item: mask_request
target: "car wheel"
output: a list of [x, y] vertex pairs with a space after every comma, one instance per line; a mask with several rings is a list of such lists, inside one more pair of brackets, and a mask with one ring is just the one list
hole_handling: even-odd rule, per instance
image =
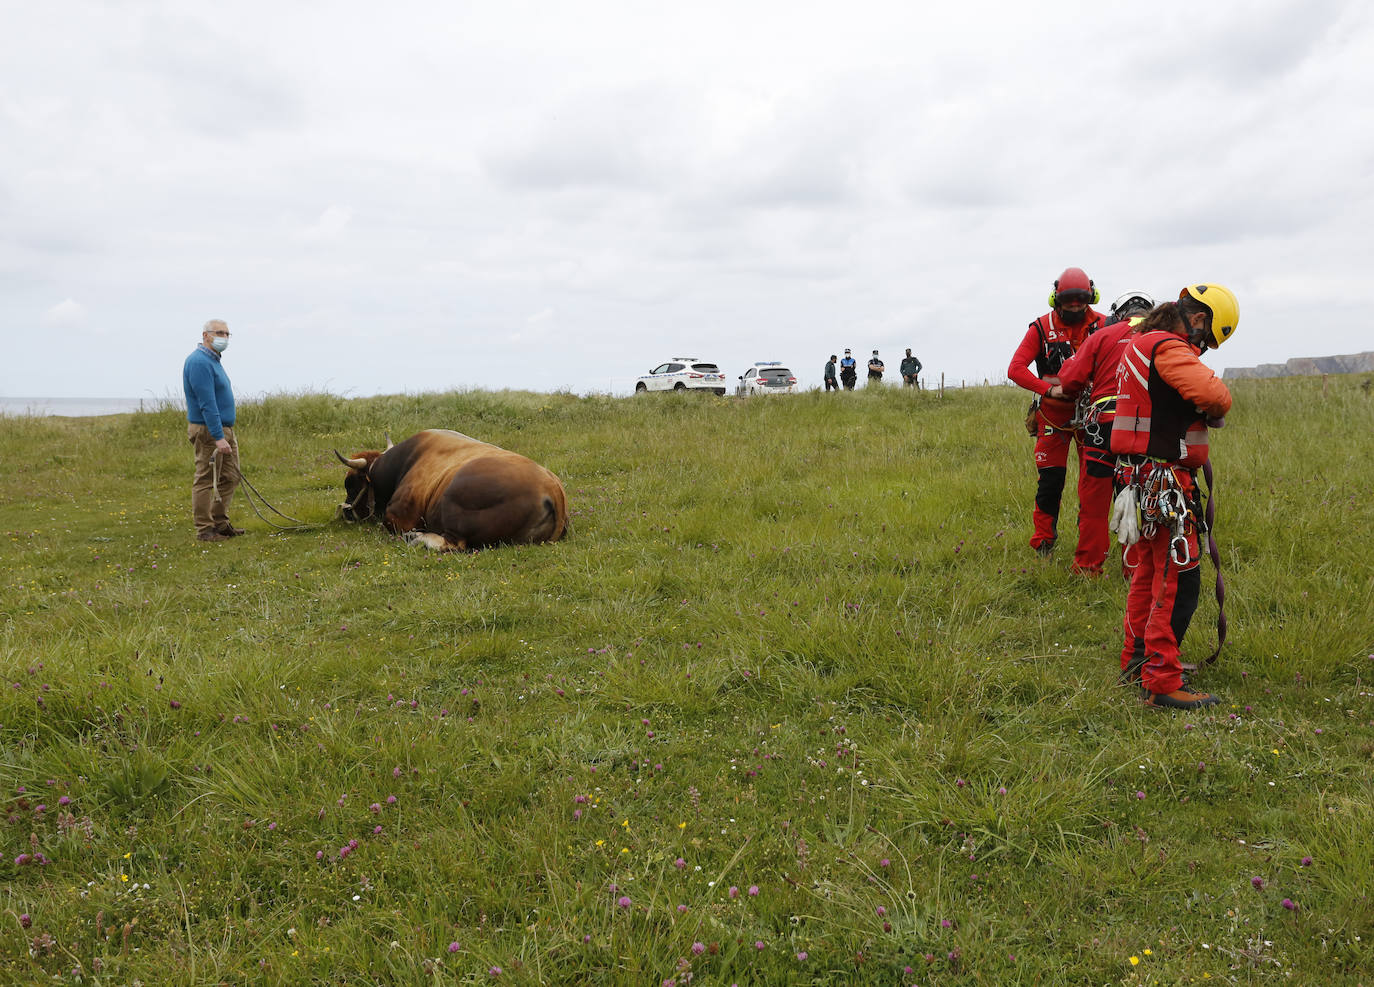
[[645, 383], [641, 381], [636, 383], [635, 388], [635, 393], [643, 393], [647, 392], [647, 387]]
[[674, 391], [684, 391], [687, 389], [685, 383], [679, 382], [674, 385]]

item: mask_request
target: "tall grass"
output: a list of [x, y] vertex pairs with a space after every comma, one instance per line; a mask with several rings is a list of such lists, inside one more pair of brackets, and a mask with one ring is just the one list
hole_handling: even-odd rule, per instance
[[[1043, 563], [1026, 547], [1034, 479], [1018, 391], [985, 387], [939, 395], [891, 390], [754, 399], [463, 392], [347, 400], [324, 394], [276, 395], [241, 408], [238, 430], [245, 473], [276, 505], [310, 526], [278, 533], [235, 504], [251, 535], [212, 547], [192, 540], [185, 422], [174, 409], [87, 420], [0, 417], [0, 496], [5, 566], [0, 603], [1, 982], [200, 983], [682, 983], [1367, 983], [1372, 928], [1374, 679], [1374, 402], [1353, 378], [1237, 382], [1235, 411], [1213, 445], [1230, 639], [1201, 683], [1227, 700], [1204, 714], [1149, 714], [1115, 681], [1124, 587], [1116, 578], [1087, 583], [1068, 572], [1075, 501], [1066, 493], [1060, 555]], [[517, 449], [554, 469], [567, 485], [574, 532], [560, 544], [438, 557], [331, 518], [343, 486], [333, 448], [349, 454], [436, 425]], [[1195, 658], [1211, 650], [1217, 608], [1205, 598], [1186, 645]]]

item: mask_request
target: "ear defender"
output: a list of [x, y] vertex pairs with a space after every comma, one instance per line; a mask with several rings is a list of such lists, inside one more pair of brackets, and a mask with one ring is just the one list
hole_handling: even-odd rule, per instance
[[[1053, 285], [1053, 289], [1048, 297], [1048, 303], [1051, 308], [1057, 308], [1057, 292], [1060, 280], [1056, 279]], [[1097, 305], [1101, 300], [1100, 292], [1090, 278], [1089, 283], [1091, 291], [1090, 304]]]

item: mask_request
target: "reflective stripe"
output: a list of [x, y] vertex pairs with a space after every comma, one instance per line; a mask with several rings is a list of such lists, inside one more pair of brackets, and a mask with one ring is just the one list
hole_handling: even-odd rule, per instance
[[1148, 391], [1148, 377], [1142, 373], [1134, 364], [1132, 357], [1137, 355], [1139, 352], [1132, 347], [1127, 349], [1122, 361], [1122, 366], [1126, 367], [1136, 379], [1142, 387]]

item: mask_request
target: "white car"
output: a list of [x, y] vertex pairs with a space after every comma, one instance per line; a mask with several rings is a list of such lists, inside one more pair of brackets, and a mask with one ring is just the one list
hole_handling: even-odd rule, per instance
[[701, 361], [695, 357], [676, 357], [655, 367], [649, 374], [638, 378], [635, 387], [636, 394], [660, 390], [706, 390], [721, 396], [726, 393], [726, 378], [715, 363]]
[[797, 377], [779, 361], [758, 361], [740, 377], [739, 392], [744, 395], [790, 393], [795, 392], [797, 385]]

